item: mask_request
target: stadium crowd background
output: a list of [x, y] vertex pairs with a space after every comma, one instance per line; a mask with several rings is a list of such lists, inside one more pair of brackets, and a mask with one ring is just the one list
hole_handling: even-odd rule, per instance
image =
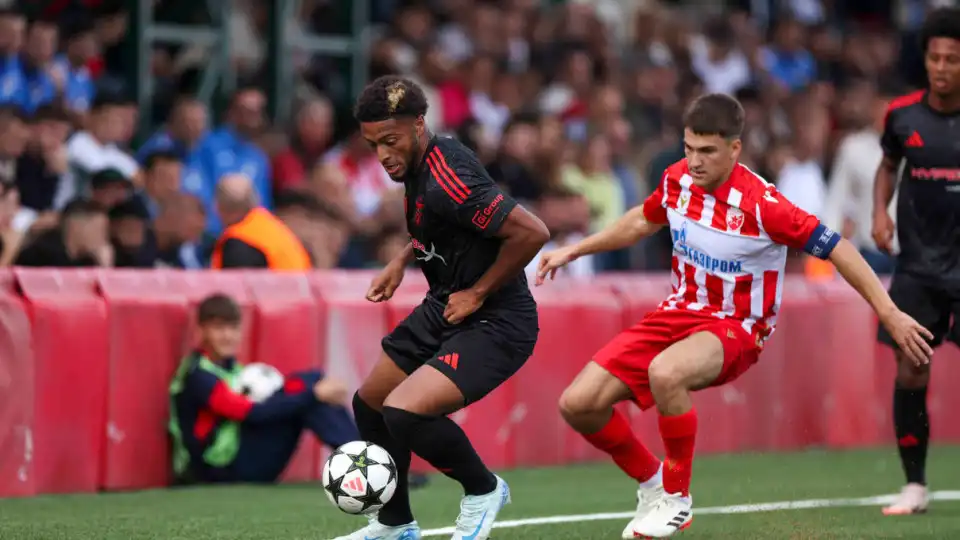
[[[368, 77], [400, 72], [425, 86], [431, 106], [427, 120], [433, 131], [462, 138], [487, 164], [494, 179], [541, 217], [558, 245], [604, 227], [646, 196], [667, 165], [682, 157], [680, 116], [686, 102], [707, 91], [736, 94], [748, 112], [743, 162], [777, 185], [786, 196], [856, 242], [877, 270], [889, 271], [891, 261], [876, 252], [870, 237], [873, 175], [880, 160], [879, 129], [889, 99], [923, 85], [923, 64], [916, 33], [928, 8], [945, 3], [917, 0], [567, 1], [509, 0], [371, 0], [367, 6]], [[323, 56], [295, 53], [289, 121], [270, 122], [265, 70], [270, 66], [270, 14], [265, 2], [234, 0], [226, 27], [231, 65], [239, 83], [211, 110], [194, 96], [213, 51], [199, 46], [153, 46], [148, 49], [153, 93], [148, 107], [139, 107], [132, 86], [128, 33], [132, 31], [130, 4], [119, 0], [0, 1], [0, 152], [0, 265], [67, 266], [206, 267], [219, 226], [212, 190], [222, 175], [238, 171], [251, 177], [261, 200], [300, 236], [318, 268], [360, 268], [381, 265], [406, 244], [400, 190], [392, 183], [358, 134], [349, 114], [353, 95], [341, 62]], [[661, 270], [669, 267], [669, 235], [665, 232], [625, 252], [576, 262], [568, 271], [579, 276], [610, 270]], [[285, 31], [307, 35], [342, 35], [351, 10], [351, 0], [301, 0], [283, 23]], [[155, 19], [185, 25], [208, 22], [215, 3], [179, 0], [142, 0]]]

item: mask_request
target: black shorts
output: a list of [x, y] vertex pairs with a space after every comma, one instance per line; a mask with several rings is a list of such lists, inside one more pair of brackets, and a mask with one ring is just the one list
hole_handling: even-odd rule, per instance
[[[931, 280], [905, 273], [895, 273], [889, 291], [890, 296], [899, 309], [912, 317], [931, 332], [935, 338], [929, 343], [935, 347], [941, 344], [946, 339], [960, 346], [960, 287], [946, 287], [935, 284], [931, 284]], [[895, 341], [881, 324], [878, 330], [878, 341], [896, 348]]]
[[382, 340], [383, 351], [404, 371], [409, 375], [423, 365], [430, 365], [449, 377], [463, 394], [466, 405], [475, 402], [487, 395], [520, 369], [533, 352], [539, 331], [536, 308], [519, 310], [503, 308], [482, 309], [457, 325], [450, 325], [443, 317], [444, 305], [429, 297]]

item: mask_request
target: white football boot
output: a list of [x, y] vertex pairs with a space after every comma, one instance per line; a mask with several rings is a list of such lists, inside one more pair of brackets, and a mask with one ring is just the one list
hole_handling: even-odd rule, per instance
[[692, 497], [666, 493], [658, 500], [653, 510], [635, 524], [633, 530], [633, 538], [667, 538], [689, 527], [693, 519], [692, 504]]
[[627, 525], [622, 533], [622, 539], [634, 539], [634, 526], [655, 509], [657, 502], [665, 495], [662, 482], [662, 466], [661, 469], [650, 479], [640, 484], [637, 490], [637, 505], [635, 515]]
[[906, 485], [901, 491], [892, 504], [883, 508], [882, 511], [884, 515], [905, 515], [925, 513], [928, 509], [929, 501], [928, 491], [926, 486], [920, 484], [912, 483]]
[[450, 540], [488, 540], [495, 520], [500, 510], [511, 501], [509, 485], [497, 475], [497, 486], [490, 494], [475, 496], [466, 496], [462, 499], [460, 514], [456, 521], [456, 529]]
[[400, 526], [392, 526], [384, 525], [378, 522], [375, 516], [368, 516], [369, 523], [366, 527], [347, 535], [338, 537], [333, 540], [421, 540], [422, 537], [420, 528], [416, 521]]

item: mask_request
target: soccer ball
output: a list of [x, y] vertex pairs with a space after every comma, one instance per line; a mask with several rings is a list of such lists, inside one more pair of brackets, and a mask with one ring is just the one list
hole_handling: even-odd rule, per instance
[[238, 391], [246, 396], [253, 402], [260, 403], [264, 401], [283, 387], [284, 383], [284, 377], [275, 367], [261, 363], [252, 363], [243, 368], [237, 380]]
[[325, 491], [331, 502], [348, 514], [370, 514], [379, 511], [392, 497], [397, 486], [397, 471], [395, 463], [387, 451], [380, 446], [364, 441], [354, 441], [345, 444], [336, 449], [326, 461], [322, 476], [322, 480]]

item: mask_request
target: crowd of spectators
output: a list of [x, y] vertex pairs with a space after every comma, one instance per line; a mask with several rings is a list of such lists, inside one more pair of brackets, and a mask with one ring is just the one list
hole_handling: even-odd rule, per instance
[[[922, 84], [923, 72], [915, 34], [928, 7], [924, 1], [765, 0], [716, 2], [586, 0], [543, 2], [536, 0], [372, 0], [369, 78], [389, 73], [406, 75], [423, 86], [431, 103], [426, 123], [434, 132], [458, 137], [476, 152], [497, 182], [542, 218], [552, 232], [551, 248], [602, 228], [649, 193], [667, 165], [683, 157], [680, 117], [687, 102], [706, 91], [737, 95], [748, 113], [742, 161], [779, 187], [786, 196], [850, 238], [865, 252], [876, 251], [869, 234], [872, 178], [880, 159], [878, 126], [889, 99]], [[156, 110], [140, 111], [124, 85], [122, 45], [130, 15], [121, 0], [78, 1], [70, 13], [27, 15], [16, 6], [0, 11], [0, 215], [0, 265], [174, 267], [193, 269], [207, 267], [213, 242], [222, 227], [214, 201], [215, 185], [226, 174], [243, 174], [253, 182], [260, 203], [275, 212], [304, 242], [317, 268], [377, 266], [406, 245], [401, 189], [387, 176], [350, 119], [349, 101], [342, 98], [342, 76], [327, 59], [298, 55], [297, 98], [290, 123], [270, 125], [262, 82], [267, 20], [263, 2], [237, 0], [227, 28], [242, 85], [228, 96], [217, 126], [206, 106], [177, 82], [210, 52], [190, 47], [155, 47], [151, 61], [159, 92], [168, 97], [160, 121], [141, 144], [133, 145], [141, 115], [156, 116]], [[626, 251], [576, 262], [567, 271], [581, 276], [609, 270], [657, 270], [669, 267], [669, 238], [665, 233]], [[343, 33], [329, 24], [331, 12], [350, 8], [349, 0], [303, 0], [290, 30], [305, 33]], [[158, 1], [157, 12], [184, 2]], [[877, 269], [890, 262], [876, 253]]]

